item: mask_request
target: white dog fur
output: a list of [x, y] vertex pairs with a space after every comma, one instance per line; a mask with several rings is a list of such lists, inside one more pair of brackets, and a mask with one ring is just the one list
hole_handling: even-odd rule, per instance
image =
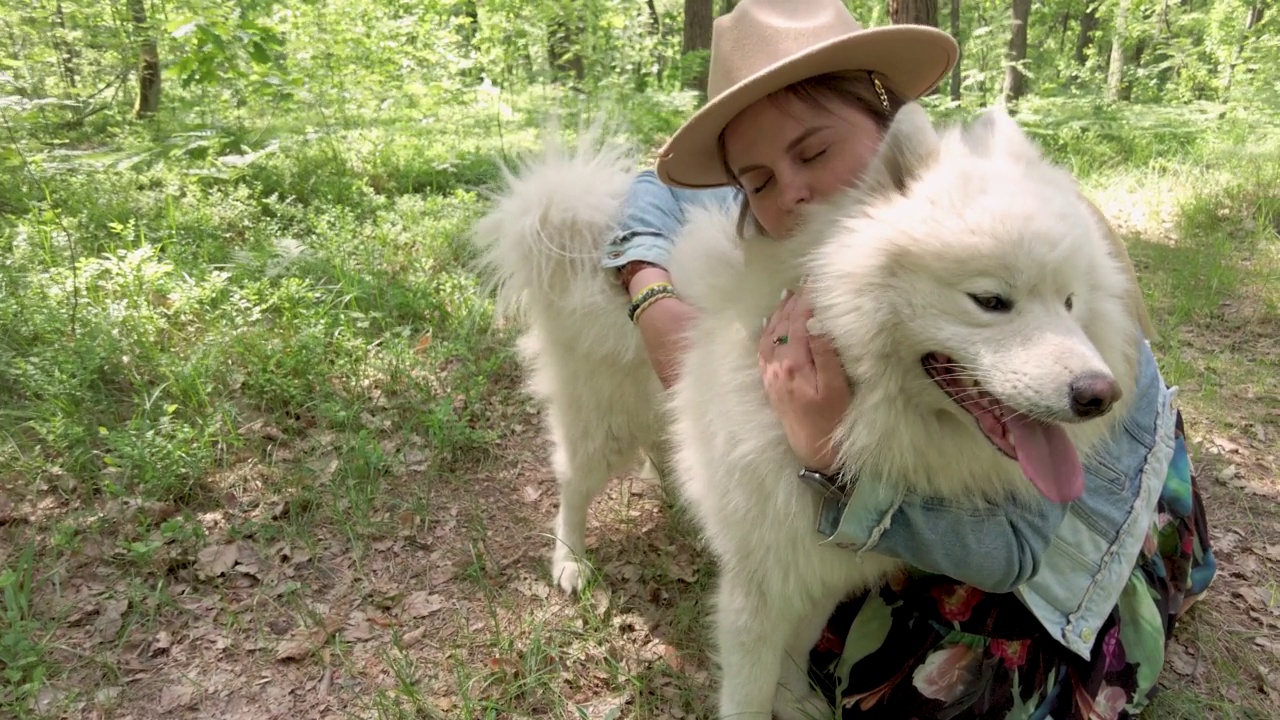
[[[626, 295], [599, 262], [634, 170], [628, 154], [617, 148], [599, 149], [588, 135], [573, 153], [556, 149], [507, 178], [507, 187], [475, 229], [503, 311], [522, 313], [527, 326], [520, 345], [533, 393], [546, 403], [561, 501], [551, 571], [565, 591], [579, 590], [586, 578], [585, 529], [587, 506], [611, 476], [624, 471], [642, 453], [671, 458], [677, 483], [718, 560], [715, 644], [721, 668], [720, 718], [821, 717], [831, 712], [807, 682], [808, 654], [835, 605], [848, 594], [874, 587], [901, 566], [896, 559], [823, 545], [816, 530], [819, 494], [796, 478], [799, 464], [764, 393], [757, 365], [757, 337], [783, 291], [806, 279], [813, 296], [815, 325], [832, 338], [854, 389], [852, 406], [834, 438], [845, 466], [888, 493], [924, 493], [963, 502], [1013, 502], [1036, 494], [1019, 465], [993, 446], [970, 415], [927, 375], [920, 358], [935, 351], [963, 363], [969, 377], [1016, 412], [1061, 425], [1082, 456], [1122, 418], [1134, 392], [1139, 331], [1131, 272], [1114, 256], [1107, 229], [1066, 172], [1048, 163], [1012, 119], [1000, 110], [989, 110], [967, 126], [937, 132], [918, 104], [901, 109], [860, 186], [814, 206], [792, 239], [737, 238], [735, 213], [712, 209], [692, 210], [669, 265], [676, 288], [698, 311], [677, 386], [664, 396], [634, 326], [626, 319]], [[1070, 408], [1071, 384], [1082, 377], [1107, 378], [1119, 389], [1109, 413], [1083, 420]], [[972, 298], [998, 295], [1012, 303], [1012, 310], [991, 313]]]

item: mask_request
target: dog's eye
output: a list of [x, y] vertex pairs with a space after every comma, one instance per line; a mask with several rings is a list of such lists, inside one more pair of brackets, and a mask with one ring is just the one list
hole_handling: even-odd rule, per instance
[[1069, 295], [1066, 299], [1064, 305], [1067, 311], [1071, 311], [1073, 308], [1073, 296]]
[[1009, 312], [1012, 308], [1012, 303], [1007, 300], [1003, 297], [998, 295], [985, 295], [969, 294], [969, 296], [977, 305], [985, 310], [993, 312]]

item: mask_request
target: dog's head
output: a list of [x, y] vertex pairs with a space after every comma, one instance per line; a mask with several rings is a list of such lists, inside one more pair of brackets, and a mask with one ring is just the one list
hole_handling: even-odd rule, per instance
[[[1001, 110], [988, 111], [970, 125], [937, 132], [917, 105], [905, 107], [889, 130], [861, 186], [815, 209], [802, 232], [823, 235], [809, 265], [816, 319], [836, 344], [854, 383], [855, 401], [844, 433], [849, 453], [881, 457], [920, 451], [921, 436], [892, 438], [903, 426], [936, 436], [936, 447], [1002, 460], [1009, 457], [1044, 496], [1059, 503], [1076, 498], [1084, 490], [1080, 454], [1108, 430], [1134, 394], [1138, 325], [1130, 310], [1131, 277], [1112, 252], [1106, 232], [1069, 175], [1045, 160], [1022, 130]], [[868, 415], [899, 417], [879, 435], [858, 423]]]

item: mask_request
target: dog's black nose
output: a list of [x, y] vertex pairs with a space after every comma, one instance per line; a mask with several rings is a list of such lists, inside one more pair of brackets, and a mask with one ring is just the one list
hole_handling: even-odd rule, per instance
[[1100, 373], [1088, 373], [1073, 379], [1070, 388], [1070, 403], [1073, 414], [1082, 419], [1094, 418], [1106, 414], [1123, 393], [1113, 377]]

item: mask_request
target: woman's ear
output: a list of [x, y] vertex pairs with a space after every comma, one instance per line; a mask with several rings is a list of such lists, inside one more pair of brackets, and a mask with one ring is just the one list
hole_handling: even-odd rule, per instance
[[926, 112], [918, 103], [912, 102], [905, 105], [899, 110], [887, 130], [879, 148], [860, 184], [862, 190], [872, 195], [899, 194], [904, 193], [914, 180], [936, 161], [939, 153], [940, 139]]

